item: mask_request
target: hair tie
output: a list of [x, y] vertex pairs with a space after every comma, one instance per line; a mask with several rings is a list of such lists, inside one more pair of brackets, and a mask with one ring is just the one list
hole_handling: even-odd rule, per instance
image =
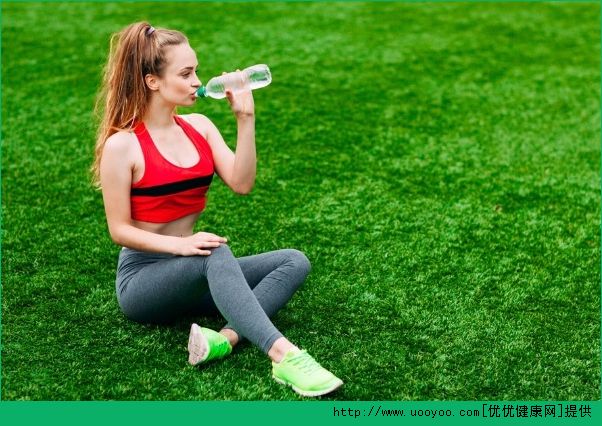
[[150, 36], [155, 30], [156, 29], [152, 26], [150, 26], [146, 31], [146, 36]]

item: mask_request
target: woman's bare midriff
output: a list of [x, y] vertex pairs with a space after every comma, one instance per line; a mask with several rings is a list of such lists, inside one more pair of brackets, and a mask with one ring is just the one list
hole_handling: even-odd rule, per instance
[[200, 214], [201, 213], [194, 213], [189, 215], [168, 223], [153, 223], [133, 220], [132, 225], [140, 229], [157, 234], [168, 236], [183, 237], [187, 237], [193, 235], [194, 226]]

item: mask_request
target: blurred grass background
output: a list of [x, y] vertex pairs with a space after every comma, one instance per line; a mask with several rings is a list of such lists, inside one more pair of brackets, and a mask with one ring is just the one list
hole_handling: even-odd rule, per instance
[[[224, 324], [219, 318], [185, 319], [175, 327], [146, 327], [127, 321], [119, 310], [114, 292], [115, 268], [119, 249], [108, 237], [101, 195], [88, 184], [95, 130], [92, 111], [111, 34], [138, 20], [183, 31], [198, 54], [200, 80], [257, 63], [268, 63], [274, 76], [272, 85], [256, 92], [258, 172], [256, 187], [247, 198], [232, 194], [219, 179], [210, 189], [208, 207], [195, 228], [227, 236], [237, 257], [286, 247], [305, 251], [314, 266], [306, 284], [273, 320], [289, 339], [306, 349], [347, 384], [325, 400], [592, 400], [600, 397], [600, 8], [598, 3], [14, 3], [2, 2], [2, 399], [61, 400], [202, 400], [296, 400], [298, 395], [272, 381], [269, 360], [250, 344], [241, 345], [230, 358], [197, 371], [187, 364], [186, 341], [191, 319], [216, 328]], [[234, 150], [236, 124], [225, 101], [204, 100], [179, 113], [200, 112], [211, 118]]]

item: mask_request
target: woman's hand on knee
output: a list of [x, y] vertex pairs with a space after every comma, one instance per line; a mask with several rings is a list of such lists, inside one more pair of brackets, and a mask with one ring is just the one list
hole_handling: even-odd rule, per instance
[[203, 232], [199, 232], [187, 237], [181, 238], [175, 253], [182, 256], [190, 256], [199, 255], [206, 256], [212, 253], [209, 249], [219, 247], [222, 243], [226, 243], [227, 239], [211, 233]]

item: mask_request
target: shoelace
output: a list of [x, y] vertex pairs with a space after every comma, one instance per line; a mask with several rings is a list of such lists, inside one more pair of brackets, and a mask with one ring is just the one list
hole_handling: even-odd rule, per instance
[[294, 357], [289, 360], [290, 363], [304, 372], [304, 373], [311, 374], [323, 368], [313, 358], [306, 352], [302, 351]]

